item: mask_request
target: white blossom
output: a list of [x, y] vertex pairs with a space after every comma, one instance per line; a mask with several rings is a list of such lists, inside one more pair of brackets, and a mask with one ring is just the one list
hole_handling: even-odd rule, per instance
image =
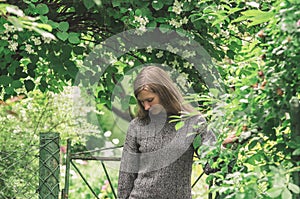
[[169, 63], [173, 65], [173, 67], [178, 67], [179, 65], [179, 63], [176, 59], [173, 61]]
[[169, 66], [168, 65], [167, 61], [164, 61], [161, 65], [161, 66], [165, 67]]
[[13, 37], [13, 39], [17, 40], [18, 39], [18, 35], [14, 34]]
[[184, 50], [182, 56], [182, 57], [186, 59], [192, 57], [196, 55], [195, 51], [192, 51]]
[[104, 134], [105, 137], [110, 137], [112, 133], [111, 131], [106, 131]]
[[32, 36], [31, 39], [34, 43], [34, 45], [41, 45], [42, 42], [41, 42], [40, 38]]
[[159, 58], [163, 57], [163, 51], [159, 51], [156, 55], [157, 58]]
[[135, 32], [137, 35], [141, 35], [148, 30], [146, 28], [147, 23], [149, 23], [149, 21], [147, 17], [138, 16], [134, 16], [134, 20], [133, 22], [138, 24], [137, 27], [138, 27]]
[[4, 33], [10, 33], [11, 32], [12, 33], [16, 31], [16, 28], [14, 26], [10, 25], [7, 23], [3, 24], [3, 25], [6, 30]]
[[32, 49], [32, 45], [28, 44], [25, 44], [25, 51], [29, 53], [30, 54], [34, 53], [34, 50]]
[[169, 23], [170, 25], [176, 27], [174, 28], [178, 28], [181, 27], [181, 23], [176, 20], [177, 19], [171, 18], [173, 19], [169, 20]]
[[179, 28], [180, 27], [184, 24], [187, 24], [188, 23], [188, 19], [189, 18], [185, 17], [184, 18], [179, 20], [174, 18], [173, 17], [170, 21], [169, 19], [169, 23], [170, 25], [176, 27], [174, 28]]
[[174, 1], [176, 2], [174, 2], [172, 11], [179, 15], [183, 10], [182, 11], [183, 3], [181, 3], [176, 0]]
[[8, 37], [7, 36], [3, 36], [2, 35], [1, 40], [8, 40]]
[[189, 44], [189, 41], [187, 40], [180, 40], [179, 43], [179, 45], [183, 46], [187, 46], [185, 45]]
[[186, 74], [182, 74], [180, 75], [176, 78], [176, 82], [180, 85], [181, 85], [182, 89], [185, 91], [187, 91], [186, 84], [187, 84], [187, 80], [188, 76]]
[[146, 49], [147, 54], [148, 53], [152, 53], [153, 48], [150, 46], [149, 45]]
[[147, 30], [145, 26], [142, 26], [138, 28], [135, 30], [135, 32], [137, 35], [141, 35], [147, 31]]
[[117, 144], [115, 145], [119, 144], [119, 139], [115, 138], [116, 139], [112, 139], [112, 143]]
[[188, 22], [188, 18], [185, 16], [184, 18], [180, 20], [181, 24], [187, 24]]
[[194, 65], [193, 63], [188, 62], [184, 62], [183, 66], [185, 67], [183, 68], [187, 68], [192, 69]]
[[129, 66], [134, 66], [134, 63], [131, 59], [128, 63]]
[[146, 26], [147, 24], [148, 22], [149, 24], [149, 21], [147, 17], [138, 16], [134, 16], [134, 21], [135, 23], [139, 23], [141, 27], [142, 26]]
[[45, 43], [49, 44], [50, 43], [52, 39], [48, 37], [42, 37], [42, 38], [44, 42]]
[[6, 30], [9, 29], [9, 25], [10, 24], [6, 23], [4, 24], [3, 25], [3, 26]]
[[173, 47], [169, 44], [168, 44], [166, 49], [170, 52], [176, 54], [179, 52], [179, 49], [175, 47], [176, 48]]
[[8, 48], [12, 51], [16, 51], [18, 46], [18, 43], [14, 41], [10, 40], [9, 42], [8, 40], [9, 44]]

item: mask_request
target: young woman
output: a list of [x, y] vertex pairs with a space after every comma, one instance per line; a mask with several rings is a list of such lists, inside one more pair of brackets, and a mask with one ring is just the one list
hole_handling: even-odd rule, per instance
[[194, 114], [194, 116], [188, 117], [184, 120], [184, 124], [181, 128], [176, 130], [175, 126], [176, 122], [170, 122], [170, 116], [182, 116], [187, 113], [196, 113], [193, 107], [189, 104], [184, 103], [183, 97], [177, 87], [165, 71], [158, 67], [154, 66], [149, 66], [143, 68], [137, 77], [134, 83], [134, 94], [138, 101], [138, 110], [137, 117], [130, 122], [123, 150], [118, 183], [118, 198], [125, 199], [191, 199], [191, 176], [194, 150], [193, 145], [194, 138], [196, 134], [200, 134], [202, 139], [202, 144], [212, 145], [216, 140], [215, 136], [211, 131], [207, 131], [205, 121], [200, 114]]

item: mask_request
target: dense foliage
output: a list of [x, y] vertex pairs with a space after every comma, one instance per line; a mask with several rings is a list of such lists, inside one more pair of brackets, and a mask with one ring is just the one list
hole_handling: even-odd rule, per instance
[[[122, 105], [116, 107], [112, 99], [123, 77], [134, 75], [131, 71], [146, 63], [156, 63], [169, 66], [184, 75], [176, 80], [191, 89], [197, 95], [190, 100], [200, 103], [199, 108], [206, 116], [219, 138], [218, 146], [203, 159], [209, 159], [214, 167], [221, 168], [218, 172], [209, 176], [207, 180], [215, 183], [211, 191], [230, 198], [290, 198], [299, 194], [299, 157], [300, 153], [299, 127], [292, 126], [299, 121], [299, 111], [291, 109], [291, 103], [300, 98], [300, 73], [298, 64], [299, 56], [300, 5], [296, 0], [233, 1], [191, 0], [179, 1], [175, 0], [157, 1], [84, 0], [80, 1], [53, 0], [43, 1], [36, 0], [26, 1], [9, 0], [6, 4], [0, 4], [1, 17], [0, 22], [0, 87], [3, 100], [24, 93], [28, 98], [33, 90], [61, 92], [66, 85], [77, 84], [79, 71], [84, 71], [84, 76], [93, 77], [95, 71], [89, 70], [84, 59], [87, 57], [91, 59], [89, 63], [102, 65], [103, 55], [108, 57], [110, 65], [101, 72], [102, 76], [94, 82], [92, 89], [87, 91], [95, 99], [97, 109], [105, 111], [113, 109], [120, 118], [128, 121], [135, 113], [131, 105], [136, 103], [127, 90], [121, 87], [120, 96], [116, 97]], [[186, 44], [170, 45], [165, 51], [150, 45], [143, 49], [133, 49], [119, 56], [108, 54], [93, 54], [95, 47], [103, 46], [104, 42], [119, 33], [133, 29], [137, 38], [157, 26], [163, 33], [173, 30], [168, 36], [198, 43], [205, 49], [213, 63], [218, 75], [212, 77], [219, 81], [222, 77], [222, 89], [212, 88], [197, 66], [188, 61], [197, 58], [198, 51], [185, 48]], [[239, 141], [226, 149], [220, 149], [221, 141], [229, 134], [237, 134]], [[128, 41], [124, 38], [119, 38], [115, 47], [120, 48], [127, 43], [133, 43], [134, 39]], [[98, 115], [100, 122], [105, 118]], [[112, 128], [106, 125], [105, 130]]]

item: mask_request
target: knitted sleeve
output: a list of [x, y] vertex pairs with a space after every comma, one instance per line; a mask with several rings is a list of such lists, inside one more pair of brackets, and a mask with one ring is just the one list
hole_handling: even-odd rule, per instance
[[133, 120], [130, 124], [127, 132], [125, 141], [122, 154], [121, 163], [119, 174], [118, 183], [118, 198], [120, 199], [124, 199], [129, 198], [129, 197], [134, 185], [134, 182], [137, 176], [138, 166], [138, 153], [139, 153], [138, 149], [138, 145], [136, 141], [136, 122]]

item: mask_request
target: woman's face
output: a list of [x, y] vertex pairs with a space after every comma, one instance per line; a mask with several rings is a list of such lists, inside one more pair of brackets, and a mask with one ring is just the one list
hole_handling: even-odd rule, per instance
[[161, 105], [159, 96], [157, 94], [150, 91], [144, 90], [143, 90], [138, 94], [137, 98], [143, 106], [144, 110], [149, 111], [153, 114], [155, 115], [160, 113], [163, 109], [163, 106]]

